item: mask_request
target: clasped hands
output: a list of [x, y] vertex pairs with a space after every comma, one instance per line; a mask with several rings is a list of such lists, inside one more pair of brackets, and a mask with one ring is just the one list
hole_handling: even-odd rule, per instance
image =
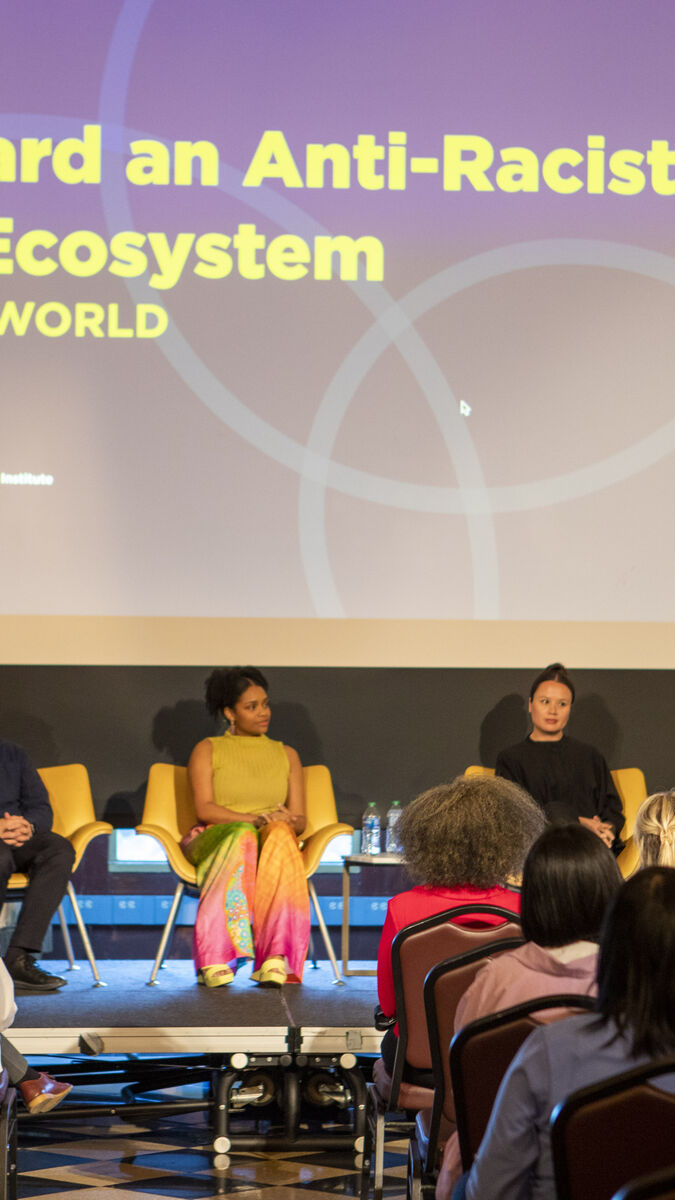
[[0, 839], [6, 844], [10, 846], [21, 846], [33, 836], [33, 830], [30, 823], [24, 817], [6, 812], [0, 819]]
[[611, 824], [602, 821], [597, 814], [592, 818], [587, 818], [579, 817], [580, 823], [589, 828], [600, 837], [607, 846], [611, 849], [615, 838], [615, 833]]
[[296, 818], [285, 805], [280, 804], [277, 808], [268, 812], [257, 814], [256, 819], [256, 823], [260, 827], [277, 821], [281, 821], [293, 826]]

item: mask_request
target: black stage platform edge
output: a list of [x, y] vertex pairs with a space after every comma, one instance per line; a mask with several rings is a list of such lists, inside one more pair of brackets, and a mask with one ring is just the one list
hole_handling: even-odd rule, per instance
[[232, 986], [211, 990], [196, 984], [192, 962], [171, 959], [158, 975], [158, 986], [146, 987], [152, 964], [146, 960], [105, 961], [99, 962], [99, 971], [107, 987], [96, 987], [86, 960], [73, 973], [56, 963], [49, 967], [68, 978], [67, 986], [49, 994], [17, 994], [17, 1018], [7, 1034], [19, 1050], [28, 1055], [78, 1055], [81, 1033], [100, 1036], [104, 1054], [263, 1053], [283, 1053], [288, 1047], [289, 1030], [297, 1030], [292, 1036], [305, 1053], [377, 1053], [382, 1035], [373, 1028], [373, 1014], [377, 997], [374, 977], [349, 976], [342, 987], [336, 985], [329, 962], [306, 966], [303, 984], [264, 990], [250, 981], [250, 965], [239, 971]]

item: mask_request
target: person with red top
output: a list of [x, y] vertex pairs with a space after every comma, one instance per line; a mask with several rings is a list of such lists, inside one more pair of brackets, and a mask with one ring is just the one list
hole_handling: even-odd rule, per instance
[[[608, 847], [590, 830], [579, 824], [549, 825], [530, 850], [523, 869], [521, 917], [525, 945], [486, 960], [458, 1004], [455, 1016], [455, 1033], [470, 1022], [528, 1000], [560, 994], [595, 995], [600, 931], [607, 907], [622, 885], [622, 877], [615, 859]], [[436, 1186], [435, 1200], [448, 1200], [462, 1172], [458, 1137], [455, 1131], [447, 1141]], [[550, 1009], [536, 1016], [542, 1023], [560, 1018], [562, 1011]]]
[[[485, 776], [459, 776], [450, 784], [441, 785], [425, 792], [404, 809], [398, 827], [407, 869], [417, 886], [390, 899], [379, 947], [377, 979], [379, 1004], [385, 1016], [396, 1016], [391, 956], [391, 944], [400, 930], [418, 920], [457, 906], [471, 903], [496, 905], [518, 914], [520, 910], [520, 878], [527, 851], [545, 827], [545, 819], [537, 804], [519, 786], [506, 780]], [[392, 1072], [396, 1046], [396, 1029], [387, 1030], [380, 1051], [388, 1073]]]

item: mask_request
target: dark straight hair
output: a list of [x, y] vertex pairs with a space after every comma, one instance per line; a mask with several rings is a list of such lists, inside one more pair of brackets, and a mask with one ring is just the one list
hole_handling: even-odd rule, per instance
[[595, 833], [578, 823], [566, 825], [552, 825], [545, 830], [529, 850], [523, 869], [521, 912], [522, 929], [525, 937], [543, 947], [558, 947], [582, 940], [599, 941], [602, 924], [608, 904], [621, 887], [622, 878], [613, 854]]
[[602, 934], [598, 968], [598, 1006], [603, 1024], [613, 1019], [620, 1033], [630, 1041], [632, 1055], [655, 1057], [675, 1054], [675, 868], [658, 866], [642, 869], [624, 883], [608, 909]]
[[539, 686], [544, 683], [549, 682], [557, 682], [562, 684], [570, 690], [573, 703], [575, 696], [575, 688], [563, 664], [558, 662], [551, 664], [538, 674], [531, 686], [528, 699], [532, 700]]

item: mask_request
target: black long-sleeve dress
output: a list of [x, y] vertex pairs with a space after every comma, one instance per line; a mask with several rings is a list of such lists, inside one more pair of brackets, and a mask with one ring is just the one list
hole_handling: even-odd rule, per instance
[[592, 818], [597, 815], [602, 821], [611, 824], [615, 833], [614, 852], [618, 853], [623, 844], [618, 836], [625, 820], [622, 807], [605, 759], [594, 747], [570, 737], [564, 736], [558, 741], [534, 741], [529, 737], [498, 754], [495, 774], [513, 781], [525, 788], [539, 804], [548, 820], [554, 823], [575, 822], [579, 817]]

